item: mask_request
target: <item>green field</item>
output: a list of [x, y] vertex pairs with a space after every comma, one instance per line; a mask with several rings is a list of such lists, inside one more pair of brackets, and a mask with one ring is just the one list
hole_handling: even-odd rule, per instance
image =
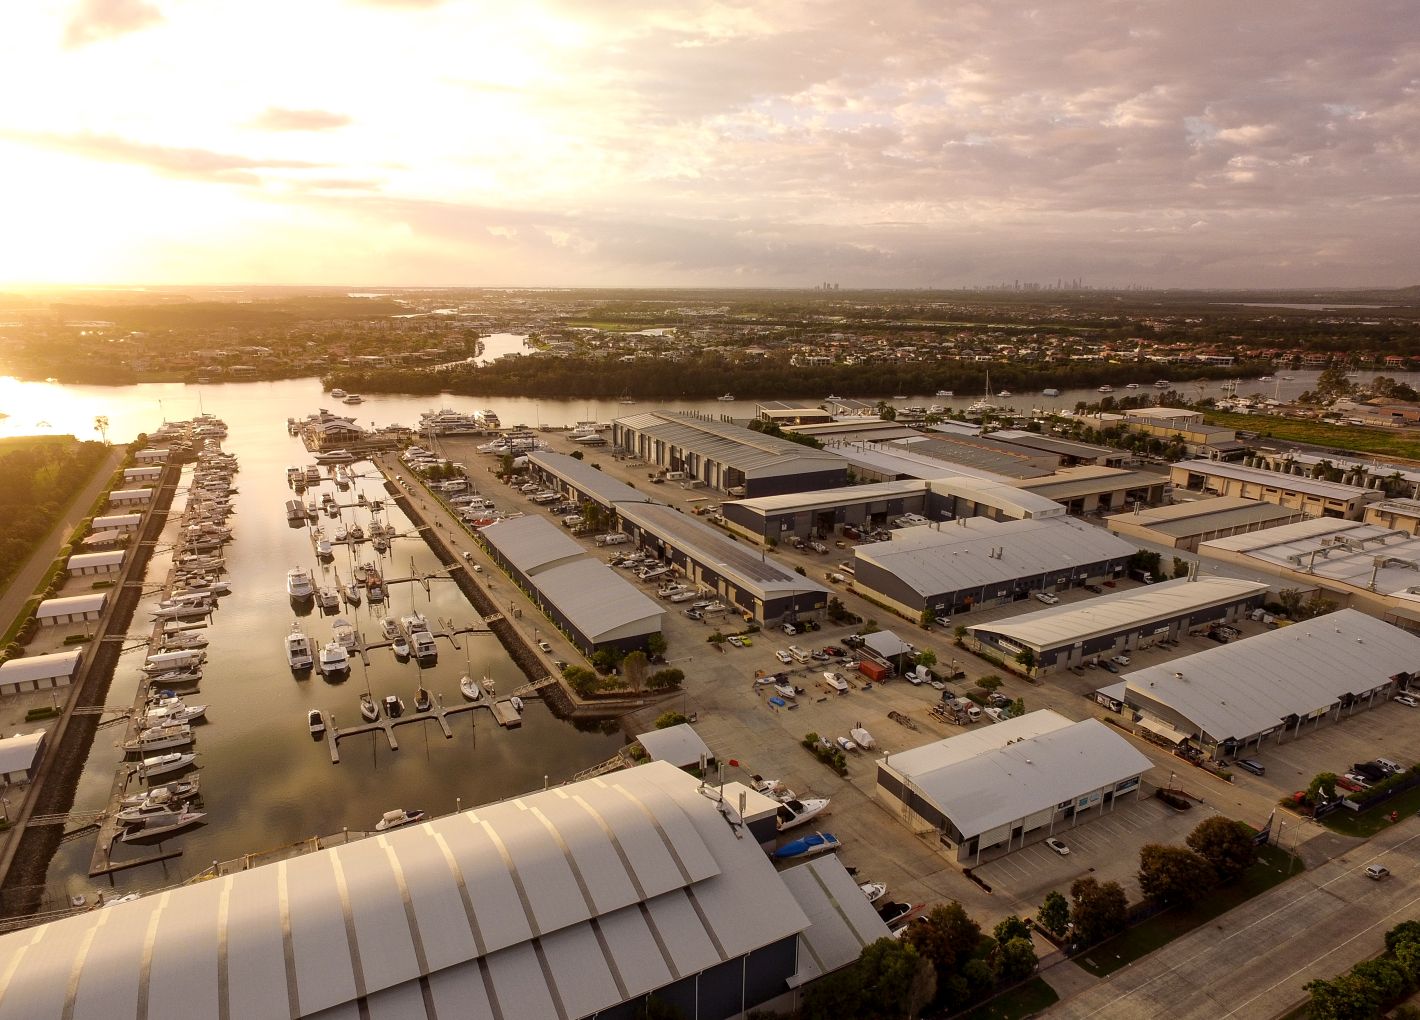
[[1060, 1000], [1059, 996], [1042, 977], [1035, 978], [975, 1008], [965, 1015], [965, 1020], [1017, 1020], [1034, 1015]]
[[1190, 907], [1168, 910], [1089, 950], [1075, 961], [1089, 973], [1102, 977], [1146, 955], [1284, 881], [1290, 876], [1300, 873], [1304, 866], [1300, 860], [1272, 846], [1265, 846], [1260, 849], [1259, 860], [1239, 881], [1219, 889]]
[[1368, 837], [1392, 824], [1388, 816], [1394, 811], [1402, 820], [1420, 811], [1420, 786], [1388, 798], [1360, 813], [1355, 813], [1343, 807], [1324, 817], [1320, 823], [1334, 831], [1353, 836]]
[[1265, 415], [1246, 415], [1207, 411], [1204, 418], [1209, 424], [1255, 433], [1264, 438], [1271, 438], [1331, 448], [1352, 453], [1368, 453], [1410, 459], [1420, 458], [1420, 438], [1411, 433], [1299, 420]]

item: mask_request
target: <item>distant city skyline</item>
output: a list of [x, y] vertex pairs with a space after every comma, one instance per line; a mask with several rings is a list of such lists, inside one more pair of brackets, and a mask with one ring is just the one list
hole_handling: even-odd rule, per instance
[[1040, 6], [900, 0], [468, 3], [463, 0], [247, 0], [77, 0], [12, 6], [0, 37], [0, 166], [4, 166], [0, 284], [756, 287], [940, 288], [1082, 281], [1087, 287], [1382, 287], [1420, 284], [1420, 5], [1390, 0], [1345, 7], [1287, 0], [1246, 4], [1071, 0]]

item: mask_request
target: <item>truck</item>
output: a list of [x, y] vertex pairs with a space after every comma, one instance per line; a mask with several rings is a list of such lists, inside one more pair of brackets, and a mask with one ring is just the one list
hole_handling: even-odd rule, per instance
[[790, 645], [788, 649], [789, 654], [798, 662], [802, 664], [806, 663], [810, 661], [810, 653], [801, 647], [796, 645]]
[[1131, 578], [1135, 579], [1144, 584], [1149, 584], [1153, 583], [1153, 578], [1152, 573], [1141, 569], [1131, 569], [1129, 573]]

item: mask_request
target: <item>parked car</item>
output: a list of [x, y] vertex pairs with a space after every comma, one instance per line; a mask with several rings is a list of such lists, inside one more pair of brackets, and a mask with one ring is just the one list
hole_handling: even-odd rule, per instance
[[1420, 700], [1413, 696], [1407, 693], [1396, 694], [1393, 700], [1408, 707], [1420, 707]]
[[1049, 837], [1044, 841], [1046, 846], [1058, 855], [1065, 856], [1069, 855], [1071, 852], [1067, 845], [1056, 837]]
[[822, 650], [824, 654], [830, 657], [844, 657], [846, 653], [842, 648], [835, 646], [825, 646]]
[[781, 626], [781, 630], [787, 635], [793, 636], [798, 633], [798, 629], [791, 623], [785, 623]]
[[727, 643], [735, 647], [744, 647], [742, 638], [736, 635], [733, 635], [726, 638]]
[[694, 608], [689, 608], [684, 611], [684, 613], [687, 617], [694, 620], [704, 620], [704, 614], [703, 610]]
[[989, 694], [988, 699], [991, 704], [996, 707], [1008, 707], [1012, 702], [1012, 698], [997, 691]]
[[1354, 762], [1350, 771], [1361, 776], [1371, 783], [1376, 783], [1386, 778], [1387, 771], [1376, 762]]
[[1235, 763], [1238, 767], [1257, 776], [1264, 776], [1266, 772], [1265, 766], [1260, 762], [1254, 759], [1238, 759]]
[[985, 714], [993, 720], [999, 722], [1003, 721], [1007, 718], [1006, 709], [1002, 707], [992, 706], [985, 709]]
[[842, 640], [842, 644], [848, 648], [857, 648], [862, 647], [865, 643], [865, 639], [860, 635], [855, 634], [846, 636]]
[[1346, 772], [1343, 777], [1346, 781], [1363, 790], [1370, 788], [1371, 782], [1364, 776], [1354, 772]]
[[774, 652], [775, 656], [781, 663], [788, 664], [792, 664], [794, 661], [793, 656], [786, 651], [781, 649]]
[[1086, 591], [1096, 594], [1103, 594], [1104, 589], [1101, 585], [1092, 583], [1084, 585]]
[[552, 647], [548, 641], [544, 639], [540, 639], [537, 643], [540, 650], [546, 653], [550, 653], [552, 651]]
[[1119, 666], [1115, 664], [1112, 660], [1107, 660], [1098, 664], [1100, 667], [1113, 674], [1119, 674]]
[[1380, 881], [1388, 877], [1390, 873], [1384, 865], [1373, 864], [1366, 867], [1365, 872], [1366, 877], [1376, 881]]
[[1060, 600], [1055, 594], [1044, 591], [1037, 591], [1032, 593], [1035, 599], [1045, 604], [1050, 605], [1057, 604]]
[[1111, 661], [1120, 666], [1126, 666], [1130, 665], [1132, 660], [1128, 655], [1123, 654], [1119, 654], [1111, 657]]
[[824, 662], [829, 661], [830, 656], [821, 650], [816, 650], [811, 653], [811, 658], [816, 661]]
[[1385, 758], [1377, 758], [1374, 763], [1379, 766], [1386, 772], [1391, 775], [1398, 774], [1406, 770], [1398, 763]]

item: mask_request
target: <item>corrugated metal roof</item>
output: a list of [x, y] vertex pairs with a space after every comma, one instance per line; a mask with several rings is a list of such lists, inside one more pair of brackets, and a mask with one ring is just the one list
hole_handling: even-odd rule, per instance
[[754, 840], [738, 838], [692, 777], [662, 762], [650, 765], [522, 797], [0, 937], [0, 967], [10, 978], [0, 992], [0, 1017], [60, 1016], [72, 996], [74, 1017], [132, 1015], [146, 1001], [150, 1016], [230, 1016], [355, 1015], [362, 995], [371, 1016], [426, 1017], [418, 979], [424, 977], [441, 1016], [501, 1017], [510, 1020], [587, 1015], [802, 931], [811, 923]]
[[103, 592], [47, 599], [40, 603], [36, 611], [36, 617], [42, 619], [62, 615], [78, 614], [101, 611], [108, 595]]
[[543, 517], [525, 516], [498, 521], [481, 529], [480, 533], [501, 556], [525, 575], [530, 576], [571, 559], [587, 556], [586, 550], [563, 530]]
[[75, 570], [87, 567], [112, 566], [121, 565], [126, 555], [125, 550], [114, 550], [105, 552], [76, 554], [70, 557], [67, 564], [68, 569]]
[[1049, 477], [1025, 480], [1017, 483], [1020, 488], [1057, 500], [1064, 500], [1096, 493], [1118, 491], [1122, 489], [1143, 488], [1166, 485], [1168, 480], [1163, 475], [1099, 465], [1081, 465], [1069, 468], [1062, 468]]
[[1129, 456], [1126, 451], [1105, 446], [1083, 443], [1027, 431], [1026, 430], [998, 430], [990, 433], [991, 438], [1013, 445], [1044, 451], [1059, 455], [1084, 459]]
[[39, 745], [45, 739], [45, 733], [42, 729], [26, 734], [17, 734], [0, 740], [0, 773], [16, 772], [27, 769], [34, 763]]
[[1151, 767], [1151, 761], [1102, 722], [1092, 719], [1073, 723], [1046, 709], [916, 749], [888, 756], [883, 764], [911, 780], [968, 838], [1142, 773]]
[[941, 461], [948, 471], [958, 465], [982, 469], [1010, 477], [1035, 478], [1050, 474], [1058, 465], [1059, 457], [1026, 450], [993, 440], [988, 437], [935, 433], [931, 436], [923, 436], [893, 441], [890, 445], [901, 446], [915, 453]]
[[1355, 610], [1346, 609], [1126, 674], [1126, 693], [1161, 703], [1216, 740], [1245, 738], [1280, 725], [1290, 714], [1304, 717], [1331, 706], [1344, 694], [1360, 694], [1380, 686], [1397, 673], [1414, 671], [1420, 664], [1420, 637]]
[[741, 471], [749, 478], [813, 472], [847, 467], [834, 453], [818, 450], [774, 436], [762, 434], [736, 425], [705, 419], [692, 414], [665, 410], [659, 410], [618, 419], [617, 424]]
[[530, 463], [562, 479], [606, 505], [622, 502], [648, 502], [655, 501], [651, 497], [593, 467], [586, 462], [567, 455], [548, 451], [535, 451], [527, 455]]
[[0, 664], [0, 683], [32, 682], [33, 680], [73, 675], [83, 657], [83, 651], [79, 649], [12, 659]]
[[[1058, 570], [1065, 577], [1078, 567], [1103, 561], [1124, 560], [1135, 551], [1134, 546], [1105, 531], [1062, 517], [997, 522], [984, 518], [967, 518], [937, 527], [921, 526], [895, 531], [891, 542], [854, 546], [854, 557], [888, 571], [917, 593], [928, 596], [998, 584], [1007, 587], [1020, 578]], [[1005, 548], [1001, 558], [991, 558], [990, 551], [997, 547]]]
[[1342, 501], [1347, 501], [1369, 493], [1375, 497], [1380, 494], [1365, 488], [1251, 467], [1229, 462], [1202, 459], [1176, 462], [1171, 466], [1206, 476], [1225, 478]]
[[699, 763], [702, 755], [707, 759], [715, 758], [713, 752], [690, 724], [684, 723], [638, 734], [635, 738], [653, 760], [666, 761], [679, 768]]
[[808, 918], [811, 925], [800, 935], [799, 972], [791, 983], [795, 987], [854, 962], [865, 946], [890, 934], [887, 927], [837, 857], [821, 857], [782, 871], [781, 877]]
[[864, 502], [924, 494], [928, 488], [927, 482], [920, 480], [899, 481], [851, 486], [806, 492], [789, 493], [731, 501], [735, 505], [750, 508], [762, 514], [767, 514], [856, 504]]
[[969, 626], [968, 631], [992, 633], [1041, 651], [1104, 635], [1136, 629], [1210, 607], [1246, 600], [1269, 590], [1268, 583], [1225, 577], [1200, 577], [1195, 580], [1176, 579], [1129, 590], [1101, 595], [1077, 604], [1052, 607], [1000, 621]]
[[534, 581], [544, 599], [553, 605], [585, 636], [594, 643], [640, 634], [656, 633], [661, 629], [665, 609], [605, 563], [590, 557], [585, 557], [539, 570]]
[[929, 457], [895, 445], [853, 441], [830, 444], [829, 448], [849, 462], [880, 474], [902, 475], [910, 478], [931, 479], [941, 477], [945, 474], [968, 476], [1001, 483], [1009, 483], [1010, 479], [998, 473], [958, 464], [947, 465], [939, 458]]

